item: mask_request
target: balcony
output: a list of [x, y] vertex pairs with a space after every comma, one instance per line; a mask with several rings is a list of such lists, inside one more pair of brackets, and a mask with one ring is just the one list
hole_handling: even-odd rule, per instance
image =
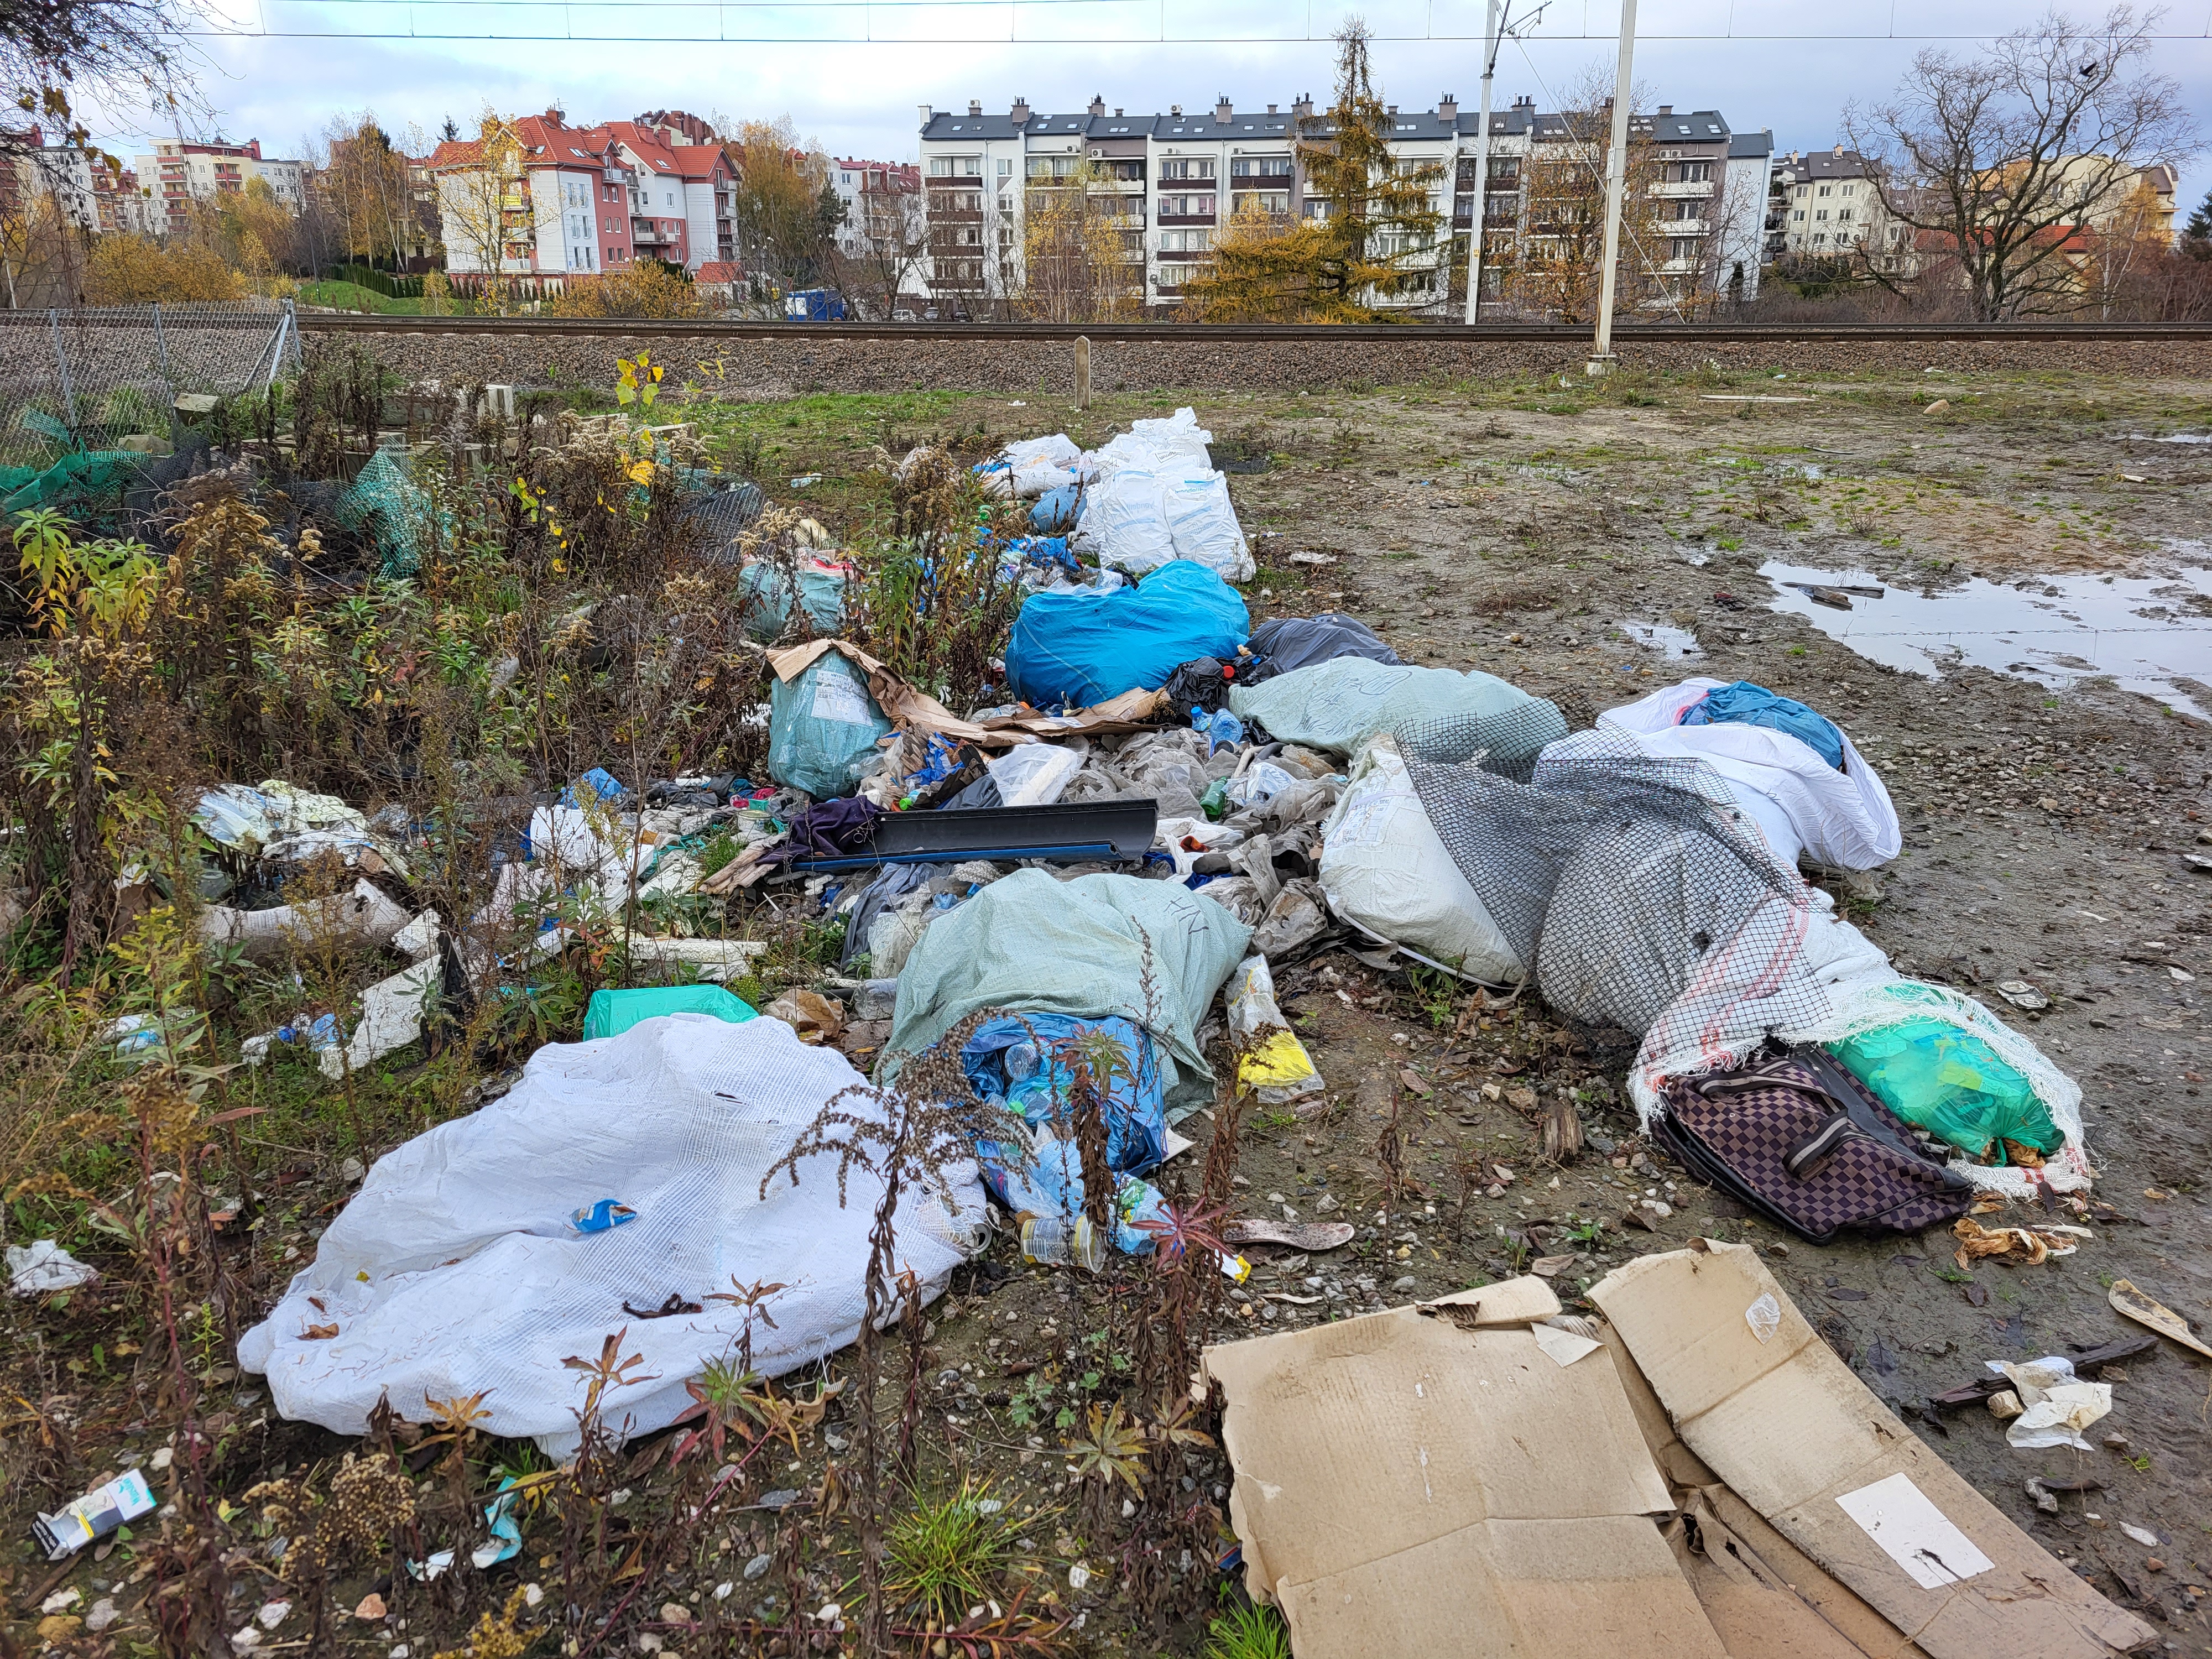
[[1708, 234], [1711, 228], [1709, 222], [1701, 218], [1658, 220], [1656, 228], [1658, 234], [1675, 236], [1702, 235]]
[[1709, 198], [1714, 193], [1715, 180], [1706, 179], [1696, 181], [1657, 182], [1650, 186], [1650, 193], [1652, 197], [1664, 198], [1686, 198], [1697, 199]]

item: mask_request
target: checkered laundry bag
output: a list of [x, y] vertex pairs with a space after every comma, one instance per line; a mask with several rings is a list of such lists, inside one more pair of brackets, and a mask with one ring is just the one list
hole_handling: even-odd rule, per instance
[[1918, 1231], [1965, 1214], [1973, 1191], [1966, 1179], [1945, 1165], [1946, 1150], [1933, 1150], [1823, 1050], [1808, 1046], [1754, 1056], [1736, 1070], [1680, 1079], [1667, 1089], [1666, 1111], [1654, 1125], [1658, 1137], [1692, 1174], [1811, 1243], [1826, 1243], [1844, 1230]]

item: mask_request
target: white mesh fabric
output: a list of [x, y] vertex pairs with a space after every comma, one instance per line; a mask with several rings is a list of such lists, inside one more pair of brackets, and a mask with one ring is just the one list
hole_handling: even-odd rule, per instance
[[[839, 1054], [802, 1045], [788, 1024], [767, 1017], [735, 1026], [705, 1015], [679, 1014], [647, 1021], [611, 1039], [540, 1048], [508, 1096], [411, 1140], [379, 1160], [268, 1318], [240, 1341], [240, 1364], [265, 1376], [280, 1413], [356, 1435], [383, 1395], [404, 1419], [422, 1420], [425, 1401], [483, 1392], [489, 1433], [534, 1438], [556, 1456], [574, 1450], [584, 1378], [561, 1363], [570, 1355], [596, 1359], [605, 1336], [627, 1326], [622, 1352], [643, 1355], [639, 1382], [608, 1393], [606, 1420], [631, 1436], [665, 1427], [690, 1403], [683, 1383], [735, 1345], [742, 1311], [705, 1297], [763, 1280], [787, 1285], [768, 1306], [777, 1327], [755, 1326], [754, 1364], [773, 1377], [846, 1346], [860, 1330], [869, 1230], [881, 1182], [855, 1168], [841, 1206], [834, 1158], [814, 1158], [761, 1193], [762, 1178], [831, 1097], [863, 1079]], [[959, 1163], [944, 1194], [908, 1193], [896, 1214], [901, 1260], [935, 1297], [983, 1231], [985, 1209], [973, 1162]], [[638, 1218], [602, 1234], [579, 1235], [569, 1217], [606, 1197], [635, 1207]], [[672, 1293], [703, 1304], [703, 1313], [641, 1321], [622, 1307], [657, 1308]], [[866, 1118], [882, 1108], [854, 1096], [842, 1108]], [[307, 1340], [307, 1328], [330, 1325], [337, 1336]]]

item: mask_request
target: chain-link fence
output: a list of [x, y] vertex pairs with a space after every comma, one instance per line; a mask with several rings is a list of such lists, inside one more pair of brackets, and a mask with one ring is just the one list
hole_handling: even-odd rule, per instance
[[296, 368], [300, 354], [298, 327], [289, 301], [0, 313], [0, 469], [47, 470], [76, 456], [156, 453], [174, 438], [178, 398], [197, 396], [234, 397], [263, 388]]

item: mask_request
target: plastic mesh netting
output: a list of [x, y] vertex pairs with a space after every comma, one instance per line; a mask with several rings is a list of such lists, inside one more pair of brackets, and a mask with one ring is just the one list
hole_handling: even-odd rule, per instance
[[1415, 788], [1438, 836], [1553, 1010], [1569, 1018], [1642, 1036], [1705, 969], [1728, 958], [1786, 998], [1812, 906], [1811, 894], [1795, 873], [1778, 869], [1721, 780], [1695, 762], [1648, 757], [1624, 741], [1615, 751], [1547, 759], [1528, 754], [1518, 713], [1503, 717], [1437, 720], [1402, 727], [1397, 738]]

